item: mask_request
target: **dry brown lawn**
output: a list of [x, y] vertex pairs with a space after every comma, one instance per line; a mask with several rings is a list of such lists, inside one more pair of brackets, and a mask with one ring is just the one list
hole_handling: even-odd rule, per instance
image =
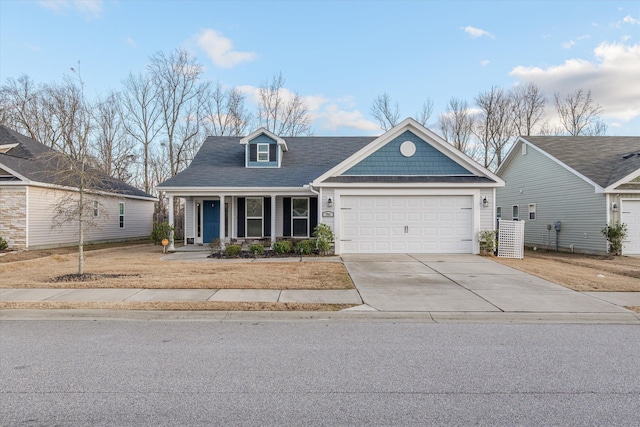
[[594, 256], [557, 252], [526, 250], [524, 259], [492, 258], [496, 261], [509, 266], [578, 291], [607, 291], [640, 292], [640, 257], [616, 257]]
[[287, 263], [281, 262], [260, 263], [244, 262], [239, 263], [215, 262], [186, 262], [161, 260], [162, 250], [160, 246], [140, 245], [91, 250], [85, 252], [84, 272], [99, 276], [94, 280], [82, 282], [56, 281], [59, 276], [77, 273], [77, 252], [70, 250], [31, 251], [3, 255], [0, 259], [0, 288], [140, 288], [249, 289], [353, 289], [354, 285], [342, 263], [308, 262]]

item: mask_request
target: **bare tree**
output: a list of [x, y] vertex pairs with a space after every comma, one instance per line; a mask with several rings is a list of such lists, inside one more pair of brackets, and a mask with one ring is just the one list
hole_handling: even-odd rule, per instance
[[420, 111], [416, 115], [416, 120], [421, 124], [426, 127], [433, 113], [433, 108], [434, 104], [432, 99], [428, 98], [422, 105]]
[[397, 125], [399, 121], [399, 107], [397, 102], [393, 102], [388, 94], [386, 92], [381, 95], [378, 95], [374, 100], [371, 106], [370, 111], [373, 116], [378, 122], [383, 130], [387, 131]]
[[236, 136], [243, 135], [250, 120], [250, 116], [245, 107], [245, 97], [243, 93], [235, 88], [224, 90], [218, 81], [209, 94], [205, 103], [205, 116], [204, 125], [209, 135], [225, 135]]
[[557, 91], [554, 95], [555, 105], [561, 124], [570, 136], [589, 135], [605, 135], [607, 128], [605, 123], [600, 119], [599, 115], [602, 111], [602, 107], [593, 101], [590, 89], [586, 94], [581, 88], [574, 92], [567, 94], [563, 100]]
[[140, 145], [142, 153], [142, 184], [145, 192], [151, 193], [154, 183], [150, 178], [150, 155], [151, 145], [161, 130], [159, 118], [161, 110], [158, 100], [159, 93], [153, 85], [153, 80], [145, 75], [135, 75], [130, 73], [127, 79], [123, 81], [124, 89], [121, 98], [121, 114], [123, 118], [123, 126], [126, 132]]
[[474, 117], [470, 114], [467, 101], [456, 98], [451, 98], [447, 107], [447, 111], [439, 116], [439, 123], [444, 139], [459, 150], [465, 153], [470, 157], [475, 158], [476, 154], [476, 145], [472, 143], [471, 138], [473, 134], [474, 124]]
[[512, 106], [511, 97], [501, 88], [494, 86], [487, 92], [482, 92], [475, 98], [475, 102], [480, 111], [476, 126], [475, 134], [481, 145], [482, 150], [483, 166], [489, 168], [497, 169], [502, 162], [502, 159], [512, 138], [513, 132]]
[[120, 97], [119, 93], [110, 93], [105, 99], [97, 101], [93, 109], [94, 127], [94, 148], [97, 168], [109, 175], [125, 182], [129, 182], [131, 178], [131, 168], [136, 158], [134, 151], [134, 145], [124, 128], [124, 122], [121, 115]]
[[544, 116], [544, 112], [547, 100], [539, 87], [532, 83], [527, 84], [529, 85], [516, 87], [512, 92], [514, 131], [517, 135], [530, 136], [536, 127], [538, 127]]
[[273, 75], [270, 81], [264, 82], [258, 90], [258, 125], [263, 127], [277, 135], [284, 136], [311, 135], [311, 119], [306, 102], [300, 97], [298, 93], [289, 91], [284, 88], [285, 80], [281, 72]]
[[[185, 152], [185, 148], [198, 134], [204, 100], [204, 95], [207, 91], [207, 83], [201, 82], [202, 67], [189, 52], [183, 49], [177, 49], [168, 55], [162, 52], [158, 52], [150, 57], [149, 68], [157, 93], [161, 113], [160, 118], [168, 150], [168, 159], [172, 176], [188, 165], [188, 159], [182, 157]], [[193, 120], [197, 122], [193, 126]]]

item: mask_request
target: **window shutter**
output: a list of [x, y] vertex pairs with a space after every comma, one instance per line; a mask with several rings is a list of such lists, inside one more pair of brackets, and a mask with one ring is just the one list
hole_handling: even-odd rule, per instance
[[264, 197], [263, 208], [263, 232], [265, 237], [271, 236], [271, 197]]
[[238, 211], [238, 218], [237, 231], [238, 237], [245, 237], [245, 198], [239, 198], [237, 199]]
[[283, 236], [292, 236], [291, 229], [291, 198], [286, 196], [283, 200]]
[[269, 161], [272, 162], [277, 162], [277, 144], [270, 144], [269, 149]]
[[255, 144], [249, 144], [249, 148], [250, 154], [249, 158], [250, 162], [257, 162], [257, 145]]
[[313, 235], [313, 232], [318, 223], [318, 201], [317, 197], [313, 197], [315, 198], [310, 198], [310, 204], [309, 219], [310, 223], [309, 226], [309, 231], [310, 235]]

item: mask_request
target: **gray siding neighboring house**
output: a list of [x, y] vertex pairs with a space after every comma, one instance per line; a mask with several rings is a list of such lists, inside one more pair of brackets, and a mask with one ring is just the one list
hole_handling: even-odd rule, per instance
[[[606, 240], [601, 233], [606, 224], [614, 224], [623, 218], [628, 223], [629, 235], [623, 250], [623, 254], [636, 254], [640, 253], [640, 164], [640, 137], [520, 137], [514, 145], [497, 173], [506, 183], [505, 187], [497, 189], [497, 203], [503, 219], [513, 219], [513, 206], [518, 206], [518, 219], [525, 221], [525, 245], [534, 247], [555, 249], [557, 244], [560, 249], [584, 253], [603, 254], [608, 250]], [[558, 220], [561, 224], [557, 242], [554, 225]]]
[[[75, 245], [78, 240], [78, 227], [76, 221], [70, 221], [54, 227], [53, 207], [64, 198], [78, 198], [77, 190], [72, 187], [59, 185], [51, 168], [50, 155], [53, 150], [29, 138], [3, 126], [0, 126], [0, 236], [8, 241], [10, 248], [21, 249], [35, 249]], [[120, 241], [150, 237], [153, 225], [154, 197], [125, 183], [105, 175], [99, 188], [86, 189], [85, 196], [89, 202], [97, 202], [99, 207], [93, 214], [96, 227], [86, 227], [84, 243]]]

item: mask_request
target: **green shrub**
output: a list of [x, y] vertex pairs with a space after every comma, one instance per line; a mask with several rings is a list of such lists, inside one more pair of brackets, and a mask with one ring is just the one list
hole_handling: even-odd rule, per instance
[[617, 222], [614, 226], [607, 225], [600, 231], [606, 239], [609, 245], [609, 250], [610, 254], [615, 255], [622, 255], [623, 242], [627, 235], [627, 224]]
[[8, 248], [8, 244], [7, 242], [4, 238], [0, 237], [0, 250], [4, 250]]
[[493, 253], [497, 247], [496, 236], [496, 230], [484, 230], [479, 233], [479, 238], [480, 248], [482, 252], [489, 253]]
[[317, 240], [317, 249], [321, 255], [326, 255], [331, 248], [331, 244], [334, 240], [334, 235], [331, 227], [326, 224], [318, 224], [314, 230], [313, 235]]
[[316, 242], [313, 240], [303, 240], [296, 243], [296, 252], [302, 255], [308, 255], [313, 254], [316, 248]]
[[167, 222], [158, 222], [154, 221], [153, 226], [152, 235], [151, 233], [151, 238], [156, 245], [160, 244], [164, 238], [169, 239], [170, 235], [174, 228], [170, 226]]
[[291, 242], [287, 241], [278, 241], [273, 244], [273, 249], [276, 254], [286, 254], [292, 252], [292, 247]]
[[255, 256], [262, 255], [264, 252], [264, 245], [260, 244], [252, 244], [249, 249], [250, 249], [250, 252]]
[[240, 245], [228, 245], [225, 250], [225, 255], [228, 257], [236, 257], [240, 254], [242, 250], [242, 246]]

